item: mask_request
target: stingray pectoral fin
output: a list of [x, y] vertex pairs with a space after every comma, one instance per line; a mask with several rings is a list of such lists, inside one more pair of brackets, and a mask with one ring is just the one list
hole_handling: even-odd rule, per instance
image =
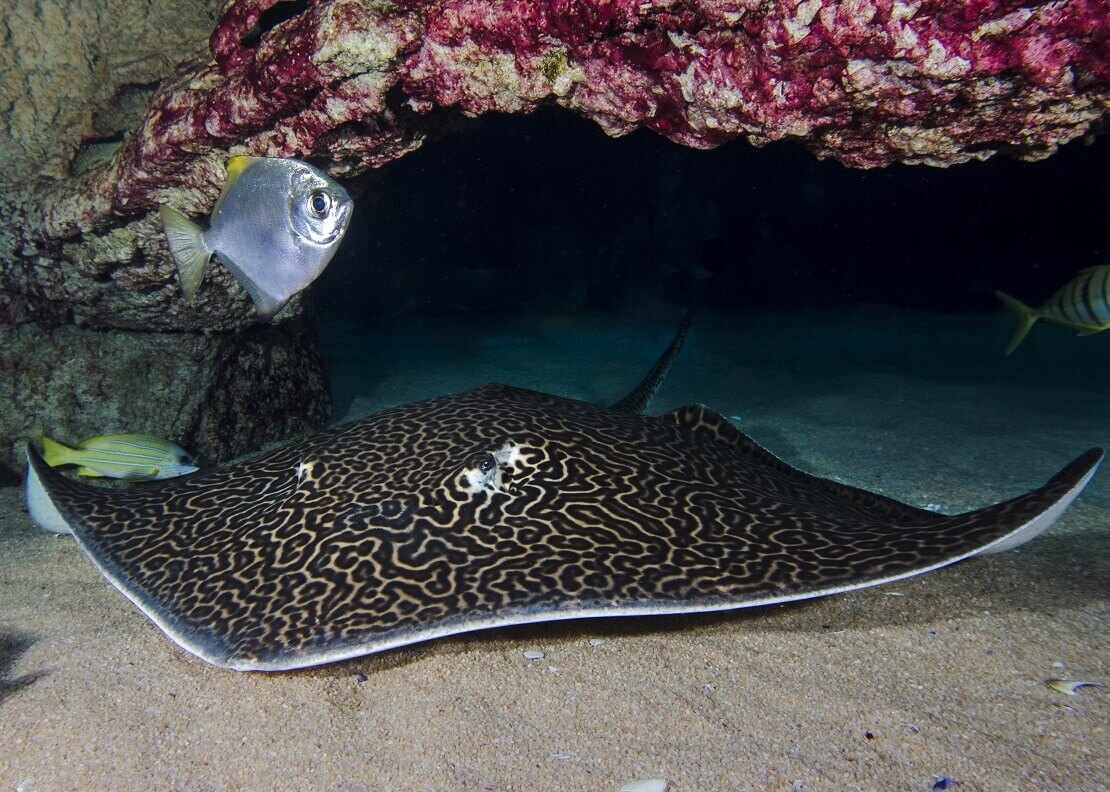
[[1037, 537], [1053, 524], [1085, 487], [1097, 470], [1104, 455], [1102, 448], [1094, 448], [1086, 452], [1057, 474], [1043, 487], [1033, 492], [992, 507], [969, 513], [966, 517], [991, 520], [1001, 522], [1005, 521], [1020, 522], [1017, 528], [981, 548], [974, 555], [994, 554], [1015, 548]]
[[72, 533], [68, 520], [60, 513], [43, 484], [41, 475], [45, 475], [45, 471], [51, 471], [52, 475], [56, 475], [29, 442], [24, 449], [28, 464], [24, 488], [25, 500], [31, 520], [42, 529], [53, 533], [64, 534]]
[[[948, 519], [965, 523], [969, 526], [994, 523], [1000, 526], [1012, 526], [1011, 530], [964, 556], [995, 553], [1014, 548], [1035, 538], [1052, 525], [1083, 489], [1097, 470], [1104, 454], [1102, 449], [1094, 448], [1087, 451], [1058, 473], [1041, 488], [1009, 501]], [[699, 403], [679, 408], [660, 417], [661, 421], [674, 423], [698, 435], [734, 448], [764, 466], [785, 474], [807, 488], [822, 491], [851, 502], [896, 522], [928, 520], [932, 513], [856, 487], [809, 475], [793, 467], [762, 447], [720, 414]]]
[[[229, 650], [216, 632], [201, 628], [182, 617], [181, 610], [175, 603], [161, 596], [157, 589], [145, 586], [130, 573], [134, 571], [121, 564], [106, 548], [103, 535], [97, 538], [75, 504], [88, 504], [89, 509], [108, 508], [121, 501], [126, 502], [131, 494], [126, 490], [115, 490], [96, 487], [67, 478], [46, 464], [29, 442], [25, 450], [28, 466], [25, 484], [25, 496], [30, 516], [39, 527], [52, 532], [72, 534], [99, 572], [177, 645], [211, 664], [228, 667]], [[172, 482], [158, 489], [170, 492], [173, 488]]]
[[739, 429], [726, 417], [702, 404], [693, 404], [678, 408], [655, 419], [665, 423], [672, 423], [706, 440], [730, 447], [760, 467], [768, 468], [792, 480], [795, 485], [812, 490], [817, 490], [836, 498], [854, 503], [870, 515], [901, 522], [915, 520], [935, 518], [935, 513], [908, 505], [882, 495], [838, 482], [808, 474], [792, 466], [765, 448]]
[[[1050, 527], [1090, 481], [1103, 457], [1102, 448], [1087, 451], [1041, 487], [1022, 496], [966, 514], [948, 517], [923, 510], [911, 510], [915, 520], [904, 527], [888, 523], [886, 535], [891, 544], [870, 571], [847, 579], [831, 577], [820, 583], [781, 589], [761, 575], [761, 582], [738, 581], [737, 593], [699, 598], [670, 598], [661, 593], [615, 602], [614, 592], [599, 591], [592, 600], [568, 600], [553, 589], [531, 602], [509, 605], [495, 612], [465, 612], [430, 618], [402, 630], [387, 631], [302, 650], [284, 651], [265, 657], [227, 658], [222, 664], [228, 667], [257, 670], [286, 670], [339, 661], [415, 643], [482, 630], [555, 621], [622, 616], [655, 616], [726, 611], [794, 602], [873, 587], [913, 577], [980, 555], [1008, 550], [1034, 538]], [[905, 551], [894, 546], [905, 532], [921, 532], [932, 537], [932, 551], [907, 560]], [[816, 562], [831, 569], [843, 565], [843, 555], [825, 558], [818, 549]], [[960, 538], [969, 535], [992, 537], [977, 544]], [[649, 575], [640, 580], [650, 590]], [[881, 511], [888, 510], [884, 498]]]
[[[28, 502], [33, 519], [48, 530], [69, 530], [100, 572], [180, 647], [217, 666], [245, 670], [289, 670], [333, 662], [462, 633], [514, 625], [586, 618], [723, 611], [804, 600], [906, 579], [984, 553], [1012, 548], [1047, 530], [1089, 481], [1104, 453], [1091, 449], [1034, 492], [955, 517], [936, 514], [794, 470], [741, 435], [717, 442], [727, 429], [687, 431], [653, 419], [612, 413], [552, 396], [502, 387], [489, 387], [401, 408], [274, 451], [227, 470], [121, 490], [100, 488], [60, 475], [28, 447]], [[678, 445], [683, 453], [659, 455], [626, 468], [627, 483], [608, 475], [600, 488], [572, 488], [529, 486], [536, 500], [529, 505], [504, 494], [501, 517], [473, 519], [463, 509], [445, 522], [440, 489], [393, 493], [385, 502], [357, 476], [321, 475], [334, 462], [336, 471], [390, 427], [413, 424], [435, 437], [443, 433], [437, 419], [444, 411], [476, 422], [491, 414], [523, 422], [544, 410], [575, 425], [591, 425], [610, 435], [609, 444], [593, 441], [588, 433], [572, 434], [578, 456], [611, 452], [614, 433], [633, 451], [652, 452], [655, 443]], [[661, 508], [656, 495], [672, 487], [697, 509]], [[521, 476], [578, 469], [547, 466], [539, 455], [519, 470]], [[652, 554], [673, 559], [665, 572], [648, 560]], [[656, 472], [651, 488], [639, 488], [645, 470]], [[675, 520], [683, 526], [682, 545], [675, 546]], [[311, 476], [303, 473], [307, 454], [313, 457]], [[707, 426], [718, 420], [704, 412], [698, 420]], [[420, 461], [409, 472], [423, 473], [428, 463]], [[484, 508], [500, 508], [492, 497]]]

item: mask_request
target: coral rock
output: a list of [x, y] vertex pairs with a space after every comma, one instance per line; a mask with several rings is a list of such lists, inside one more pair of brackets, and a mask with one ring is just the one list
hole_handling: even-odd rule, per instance
[[167, 437], [200, 454], [207, 461], [224, 460], [266, 444], [310, 431], [326, 421], [331, 404], [314, 333], [301, 322], [287, 322], [278, 327], [260, 326], [245, 332], [206, 335], [190, 333], [106, 332], [68, 325], [48, 329], [32, 323], [0, 327], [0, 400], [13, 407], [0, 413], [0, 482], [5, 465], [17, 470], [23, 467], [22, 443], [45, 433], [70, 444], [101, 433], [145, 432]]
[[[94, 55], [109, 66], [92, 87], [28, 79], [35, 91], [21, 92], [19, 74], [40, 74], [27, 64], [8, 63], [0, 86], [12, 105], [6, 134], [17, 143], [0, 161], [18, 179], [0, 197], [0, 322], [73, 322], [91, 328], [167, 331], [229, 331], [252, 324], [248, 299], [222, 268], [215, 267], [194, 304], [182, 299], [155, 212], [161, 201], [196, 215], [207, 213], [219, 193], [227, 152], [310, 158], [327, 164], [333, 176], [353, 175], [405, 155], [464, 115], [526, 112], [553, 103], [593, 120], [612, 136], [647, 127], [682, 145], [709, 148], [740, 137], [756, 145], [783, 140], [800, 141], [817, 155], [862, 168], [901, 162], [949, 165], [1004, 152], [1030, 160], [1048, 156], [1062, 143], [1099, 131], [1110, 105], [1110, 5], [1104, 0], [671, 0], [298, 0], [231, 0], [222, 4], [207, 44], [153, 89], [135, 96], [127, 36], [101, 37], [105, 51], [84, 52], [70, 39], [101, 35], [94, 25], [39, 25], [53, 4], [21, 0], [5, 21], [15, 53], [37, 49], [32, 34], [65, 55], [72, 71]], [[93, 129], [95, 117], [137, 116], [116, 150]], [[144, 81], [160, 70], [150, 42], [142, 42], [143, 66], [132, 68]], [[51, 119], [54, 142], [20, 137], [38, 119]], [[163, 33], [167, 45], [188, 54], [180, 33]], [[152, 4], [110, 0], [116, 13]], [[92, 94], [102, 103], [96, 113], [79, 104]], [[206, 10], [198, 0], [185, 7]]]
[[227, 151], [326, 160], [336, 176], [352, 175], [404, 155], [461, 113], [525, 112], [552, 102], [592, 119], [613, 136], [646, 126], [685, 146], [711, 147], [741, 136], [758, 145], [780, 140], [800, 140], [820, 157], [832, 157], [852, 166], [875, 167], [897, 162], [953, 164], [1003, 151], [1034, 160], [1097, 128], [1110, 104], [1110, 4], [1093, 0], [955, 2], [948, 0], [781, 0], [777, 2], [702, 0], [404, 1], [326, 0], [315, 3], [233, 0], [224, 4], [209, 41], [210, 55], [185, 62], [156, 91], [143, 118], [115, 155], [82, 175], [3, 200], [20, 222], [0, 240], [5, 298], [0, 313], [8, 322], [58, 314], [60, 305], [73, 307], [81, 324], [176, 329], [244, 326], [250, 319], [242, 294], [225, 278], [213, 283], [196, 306], [182, 306], [157, 222], [146, 217], [164, 200], [193, 213], [207, 212], [220, 190]]

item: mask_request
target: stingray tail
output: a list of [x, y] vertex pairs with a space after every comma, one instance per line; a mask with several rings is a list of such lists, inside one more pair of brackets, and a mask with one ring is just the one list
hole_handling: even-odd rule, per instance
[[670, 344], [647, 374], [635, 388], [623, 398], [611, 406], [614, 411], [637, 414], [642, 414], [658, 390], [673, 361], [682, 347], [692, 322], [692, 310], [687, 309], [679, 328]]

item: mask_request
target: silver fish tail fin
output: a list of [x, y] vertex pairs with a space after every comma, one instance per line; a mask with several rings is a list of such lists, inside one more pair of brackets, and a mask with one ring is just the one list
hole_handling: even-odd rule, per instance
[[1000, 291], [995, 291], [996, 296], [1017, 320], [1017, 325], [1011, 340], [1005, 352], [1006, 355], [1010, 355], [1022, 341], [1039, 318], [1038, 311], [1026, 305], [1020, 301]]
[[670, 344], [651, 369], [634, 389], [623, 398], [610, 407], [614, 411], [637, 414], [642, 414], [658, 390], [674, 359], [682, 347], [692, 322], [692, 310], [687, 310], [680, 326]]
[[176, 210], [163, 204], [159, 210], [162, 219], [169, 248], [177, 266], [181, 288], [187, 298], [192, 299], [200, 288], [209, 261], [214, 251], [205, 242], [203, 229]]

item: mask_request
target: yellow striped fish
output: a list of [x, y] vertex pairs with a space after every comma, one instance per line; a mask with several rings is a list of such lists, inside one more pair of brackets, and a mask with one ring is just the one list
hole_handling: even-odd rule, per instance
[[1091, 335], [1110, 328], [1110, 264], [1085, 268], [1071, 281], [1060, 289], [1039, 308], [1035, 309], [1000, 291], [994, 292], [1001, 302], [1016, 316], [1018, 324], [1005, 354], [1010, 355], [1023, 340], [1037, 320], [1042, 319], [1075, 328], [1082, 335]]
[[76, 448], [70, 448], [45, 436], [41, 438], [44, 460], [52, 467], [63, 465], [78, 465], [77, 474], [88, 477], [106, 477], [136, 480], [165, 479], [192, 473], [197, 470], [194, 457], [178, 445], [156, 436], [144, 434], [118, 434], [98, 436], [86, 439]]

